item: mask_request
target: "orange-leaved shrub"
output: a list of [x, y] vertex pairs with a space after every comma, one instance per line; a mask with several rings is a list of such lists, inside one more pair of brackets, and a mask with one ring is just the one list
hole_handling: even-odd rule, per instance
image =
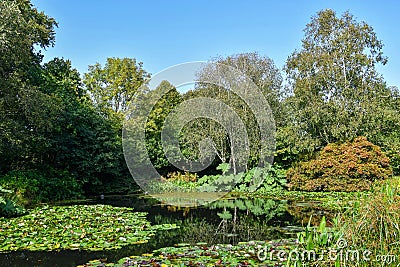
[[328, 144], [320, 153], [316, 158], [306, 162], [302, 162], [296, 166], [289, 169], [287, 173], [288, 187], [291, 190], [314, 191], [358, 191], [369, 190], [374, 182], [387, 179], [392, 175], [389, 158], [381, 151], [380, 147], [373, 144], [364, 137], [358, 137], [351, 142], [346, 142], [340, 145], [334, 144]]
[[198, 176], [197, 173], [191, 173], [186, 171], [184, 172], [173, 172], [168, 174], [167, 176], [167, 180], [169, 181], [173, 181], [190, 182], [195, 182], [198, 180]]

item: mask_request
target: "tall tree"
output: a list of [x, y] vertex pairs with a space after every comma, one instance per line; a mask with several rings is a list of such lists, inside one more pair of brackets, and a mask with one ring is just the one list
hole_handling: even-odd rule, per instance
[[44, 93], [37, 89], [40, 82], [42, 54], [35, 48], [45, 48], [54, 45], [55, 37], [54, 27], [57, 25], [55, 20], [34, 8], [29, 0], [12, 0], [8, 1], [0, 1], [0, 120], [0, 171], [6, 171], [12, 168], [22, 168], [27, 164], [33, 164], [40, 160], [41, 149], [46, 145], [42, 132], [50, 130], [57, 113], [58, 101], [51, 96]]
[[[206, 97], [213, 98], [222, 102], [234, 110], [246, 127], [250, 145], [249, 158], [248, 162], [244, 164], [247, 167], [251, 167], [257, 163], [259, 159], [260, 147], [260, 134], [257, 120], [248, 103], [238, 95], [229, 87], [233, 84], [239, 84], [237, 83], [245, 77], [231, 77], [234, 79], [222, 81], [225, 77], [221, 76], [219, 81], [222, 86], [211, 84], [207, 81], [214, 81], [218, 80], [218, 72], [220, 71], [215, 63], [228, 66], [238, 71], [238, 76], [244, 75], [261, 90], [271, 109], [275, 122], [279, 125], [283, 117], [280, 106], [280, 100], [283, 96], [281, 74], [270, 58], [261, 56], [256, 53], [243, 53], [222, 58], [218, 58], [212, 63], [201, 70], [198, 75], [198, 79], [200, 82], [194, 90], [187, 93], [185, 97], [188, 99], [198, 97]], [[235, 171], [237, 163], [232, 150], [231, 142], [225, 129], [214, 120], [200, 118], [193, 121], [186, 129], [186, 137], [183, 136], [187, 146], [195, 152], [193, 156], [197, 158], [196, 151], [199, 151], [198, 145], [200, 140], [207, 136], [213, 140], [214, 145], [213, 149], [220, 161], [225, 162], [229, 161]], [[229, 114], [221, 114], [221, 116], [226, 116]], [[251, 94], [250, 89], [246, 94]], [[258, 107], [263, 108], [267, 109], [267, 107]]]
[[165, 155], [165, 152], [162, 144], [161, 135], [165, 121], [170, 112], [178, 105], [182, 102], [182, 98], [180, 94], [173, 85], [168, 82], [169, 81], [164, 80], [156, 87], [154, 91], [150, 91], [149, 94], [161, 91], [162, 92], [168, 92], [162, 96], [160, 100], [156, 102], [149, 115], [146, 125], [146, 144], [150, 158], [155, 167], [160, 170], [165, 169], [171, 168], [171, 165]]
[[380, 121], [376, 120], [378, 114], [389, 112], [392, 99], [392, 91], [386, 85], [381, 76], [376, 70], [376, 64], [386, 64], [387, 60], [382, 51], [383, 44], [377, 37], [372, 27], [366, 23], [356, 21], [350, 13], [346, 12], [338, 18], [333, 10], [328, 9], [319, 12], [304, 29], [305, 36], [302, 42], [302, 47], [299, 51], [295, 51], [287, 60], [285, 69], [287, 74], [290, 86], [286, 103], [290, 109], [290, 116], [287, 116], [287, 127], [281, 129], [281, 147], [280, 153], [287, 153], [288, 149], [293, 153], [305, 154], [315, 151], [329, 143], [348, 140], [360, 135], [365, 135], [374, 139], [374, 135], [380, 127]]
[[[59, 111], [54, 129], [49, 132], [45, 133], [49, 144], [46, 150], [42, 152], [41, 156], [45, 165], [60, 170], [66, 170], [76, 177], [84, 187], [86, 192], [94, 192], [98, 190], [104, 190], [104, 185], [129, 185], [128, 173], [122, 153], [120, 131], [121, 133], [121, 121], [119, 117], [115, 116], [104, 117], [102, 113], [94, 106], [84, 88], [78, 71], [72, 67], [69, 60], [55, 58], [43, 66], [41, 90], [46, 93], [55, 97], [59, 100]], [[119, 188], [123, 190], [128, 188]]]
[[84, 75], [84, 84], [91, 95], [95, 104], [102, 109], [109, 109], [115, 112], [122, 112], [126, 111], [130, 102], [140, 86], [144, 84], [146, 80], [150, 76], [143, 68], [143, 62], [138, 62], [133, 58], [108, 58], [104, 67], [97, 63], [94, 65], [89, 66], [89, 72]]

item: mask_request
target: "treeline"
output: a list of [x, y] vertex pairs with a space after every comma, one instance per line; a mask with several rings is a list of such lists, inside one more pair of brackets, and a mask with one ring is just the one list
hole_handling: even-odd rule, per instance
[[[0, 186], [15, 189], [27, 199], [35, 201], [62, 199], [88, 194], [96, 194], [116, 191], [120, 192], [137, 189], [126, 166], [122, 150], [121, 137], [124, 113], [142, 85], [151, 77], [144, 69], [142, 63], [132, 58], [109, 58], [104, 66], [97, 64], [88, 67], [88, 72], [83, 75], [73, 68], [69, 60], [56, 58], [46, 63], [42, 63], [43, 55], [41, 50], [54, 45], [56, 21], [33, 7], [29, 0], [0, 1], [0, 109]], [[301, 48], [290, 54], [282, 74], [270, 58], [254, 53], [244, 53], [214, 60], [232, 66], [248, 76], [259, 87], [269, 103], [276, 125], [276, 145], [275, 162], [285, 168], [302, 161], [311, 159], [328, 143], [343, 143], [362, 135], [383, 149], [390, 158], [393, 170], [398, 174], [400, 170], [400, 102], [398, 89], [387, 85], [383, 78], [376, 70], [376, 64], [386, 64], [387, 59], [382, 52], [382, 44], [369, 24], [356, 21], [350, 13], [344, 13], [340, 18], [330, 9], [317, 13], [306, 26]], [[201, 96], [218, 99], [233, 108], [243, 121], [247, 129], [257, 129], [256, 121], [249, 108], [238, 96], [221, 87], [198, 83], [194, 89], [182, 95], [166, 80], [158, 86], [170, 87], [169, 93], [162, 98], [153, 109], [146, 125], [146, 145], [151, 159], [155, 167], [163, 174], [176, 170], [165, 157], [161, 143], [161, 133], [163, 122], [171, 110], [183, 101]], [[213, 141], [217, 158], [209, 171], [222, 162], [232, 162], [231, 148], [226, 132], [214, 120], [198, 119], [185, 126], [181, 136], [181, 149], [187, 158], [195, 160], [199, 157], [199, 141], [208, 135]], [[259, 132], [253, 131], [249, 137], [250, 145], [248, 168], [254, 167], [259, 159]], [[211, 74], [207, 68], [198, 75], [203, 78]]]
[[[128, 96], [149, 76], [134, 59], [109, 59], [108, 64], [102, 69], [97, 65], [91, 66], [88, 75], [83, 79], [76, 69], [72, 68], [70, 60], [56, 58], [47, 63], [42, 63], [42, 50], [54, 45], [56, 20], [36, 10], [28, 0], [15, 1], [0, 1], [1, 18], [0, 61], [0, 173], [3, 177], [0, 182], [3, 187], [13, 188], [26, 199], [33, 201], [64, 199], [78, 196], [83, 193], [96, 194], [111, 190], [110, 186], [128, 189], [135, 186], [126, 167], [121, 147], [122, 116], [119, 112], [129, 100]], [[124, 84], [117, 84], [122, 76]]]

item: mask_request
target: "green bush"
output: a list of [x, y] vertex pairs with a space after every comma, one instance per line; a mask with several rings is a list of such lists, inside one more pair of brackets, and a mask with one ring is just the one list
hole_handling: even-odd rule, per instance
[[393, 172], [396, 175], [400, 175], [400, 143], [398, 140], [397, 142], [393, 142], [390, 147], [391, 148], [386, 149], [385, 154], [389, 157], [391, 166], [392, 166]]
[[321, 152], [316, 159], [301, 163], [294, 167], [289, 169], [287, 173], [287, 178], [289, 182], [288, 187], [292, 190], [315, 191], [352, 191], [369, 190], [375, 181], [384, 180], [388, 178], [392, 175], [392, 171], [388, 157], [383, 153], [379, 147], [371, 143], [364, 137], [358, 137], [352, 142], [347, 142], [339, 145], [335, 144], [328, 144]]
[[155, 182], [150, 185], [151, 190], [155, 192], [171, 192], [175, 191], [177, 186], [182, 190], [186, 192], [195, 191], [199, 189], [205, 192], [226, 192], [230, 191], [239, 192], [255, 192], [265, 194], [280, 191], [286, 188], [285, 172], [280, 166], [275, 165], [262, 168], [260, 167], [256, 167], [246, 172], [241, 172], [237, 174], [228, 173], [230, 169], [230, 165], [227, 163], [222, 163], [216, 168], [222, 172], [222, 174], [212, 175], [205, 175], [199, 178], [196, 173], [184, 172], [186, 173], [175, 172], [167, 175], [167, 179], [163, 178], [163, 183]]
[[11, 190], [7, 190], [5, 189], [0, 186], [0, 217], [12, 217], [21, 215], [26, 213], [25, 209], [14, 201], [15, 196], [13, 196], [13, 192]]
[[78, 198], [82, 196], [82, 188], [80, 183], [78, 183], [74, 176], [66, 171], [62, 171], [51, 169], [45, 172], [41, 172], [34, 170], [16, 171], [12, 171], [0, 178], [0, 185], [7, 189], [14, 191], [19, 201], [25, 205], [33, 204], [43, 202], [53, 201]]
[[204, 176], [198, 180], [198, 184], [205, 188], [209, 188], [209, 191], [228, 191], [232, 189], [232, 185], [234, 184], [233, 191], [238, 192], [252, 192], [256, 191], [260, 193], [276, 192], [282, 190], [286, 187], [285, 171], [278, 166], [258, 167], [253, 168], [246, 172], [242, 172], [237, 174], [226, 174], [229, 170], [229, 164], [222, 163], [216, 168], [220, 170], [224, 173], [221, 175], [216, 175]]

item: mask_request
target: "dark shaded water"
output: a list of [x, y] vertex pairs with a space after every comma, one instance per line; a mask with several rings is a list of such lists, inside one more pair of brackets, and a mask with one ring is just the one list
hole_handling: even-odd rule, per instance
[[24, 251], [5, 253], [0, 253], [0, 266], [15, 267], [33, 266], [48, 267], [74, 267], [94, 259], [105, 259], [109, 262], [114, 262], [121, 258], [132, 255], [139, 255], [161, 247], [172, 246], [179, 243], [187, 243], [194, 244], [198, 242], [205, 242], [209, 244], [227, 243], [234, 244], [241, 241], [260, 240], [268, 240], [292, 237], [299, 231], [301, 226], [306, 224], [310, 215], [313, 214], [317, 221], [327, 213], [319, 209], [315, 203], [289, 203], [283, 200], [236, 198], [221, 200], [215, 202], [206, 207], [192, 208], [184, 208], [162, 205], [153, 199], [139, 196], [107, 196], [104, 200], [98, 199], [89, 200], [84, 202], [76, 202], [62, 203], [62, 205], [83, 204], [107, 204], [115, 206], [131, 207], [136, 211], [143, 211], [148, 212], [148, 218], [153, 224], [172, 223], [179, 225], [180, 229], [159, 232], [146, 244], [128, 246], [119, 250], [99, 252], [71, 251], [49, 252], [36, 252]]

